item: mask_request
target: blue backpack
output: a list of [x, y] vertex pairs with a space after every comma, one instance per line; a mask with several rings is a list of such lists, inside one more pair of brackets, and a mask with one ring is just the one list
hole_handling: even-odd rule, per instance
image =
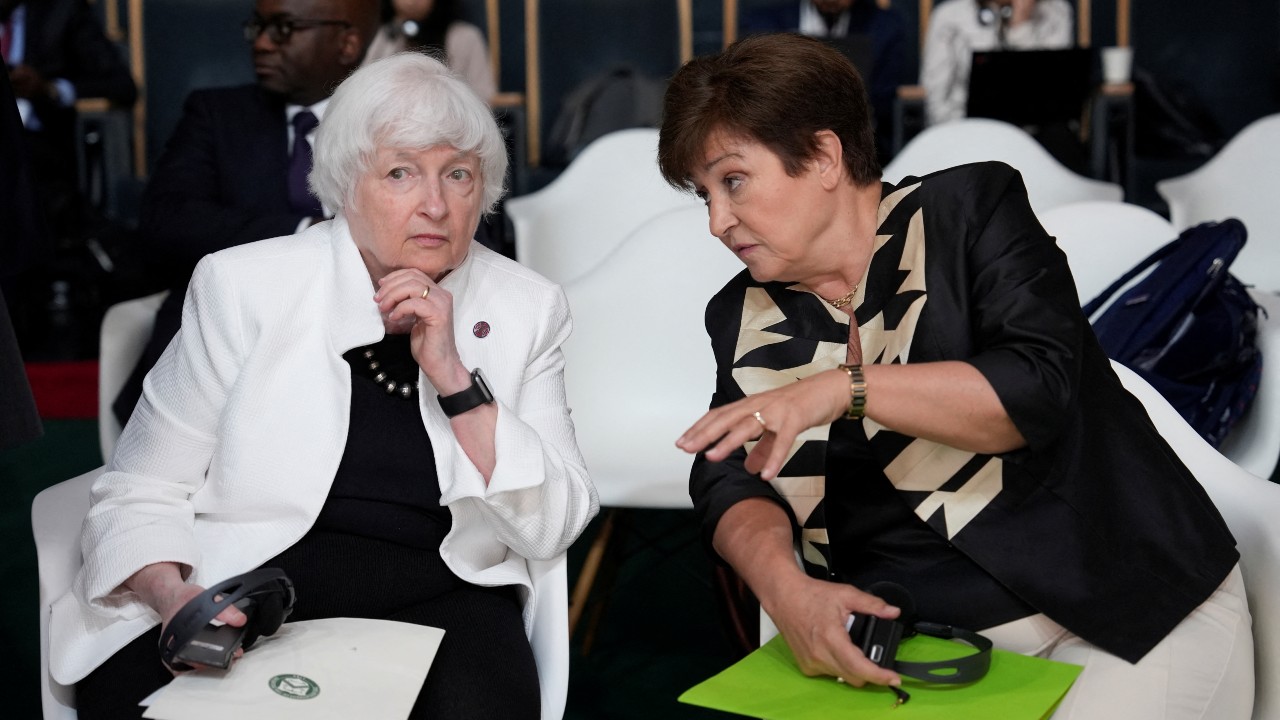
[[[1263, 359], [1256, 345], [1258, 306], [1228, 269], [1247, 239], [1245, 227], [1238, 219], [1228, 219], [1218, 223], [1205, 223], [1191, 228], [1135, 266], [1083, 308], [1107, 356], [1131, 368], [1156, 388], [1199, 434], [1217, 448], [1256, 395]], [[1097, 318], [1092, 317], [1121, 288], [1154, 264], [1152, 272], [1126, 291]]]

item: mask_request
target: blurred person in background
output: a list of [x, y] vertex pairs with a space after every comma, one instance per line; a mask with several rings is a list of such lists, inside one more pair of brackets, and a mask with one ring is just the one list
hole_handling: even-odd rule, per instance
[[169, 294], [158, 311], [151, 338], [112, 408], [122, 425], [127, 422], [142, 392], [142, 381], [178, 330], [188, 279], [199, 260], [211, 252], [262, 239], [290, 234], [332, 215], [309, 190], [305, 179], [312, 168], [312, 141], [333, 89], [359, 65], [378, 25], [378, 0], [257, 0], [243, 28], [257, 77], [256, 84], [194, 91], [186, 100], [183, 115], [157, 161], [142, 201], [138, 234], [146, 257], [169, 287]]
[[[968, 83], [974, 51], [1010, 50], [1065, 49], [1073, 45], [1073, 8], [1067, 0], [948, 0], [937, 4], [930, 16], [922, 60], [921, 83], [926, 93], [926, 121], [931, 125], [965, 117], [968, 97]], [[1010, 88], [1010, 93], [1016, 93], [1018, 88]]]
[[461, 19], [457, 0], [382, 0], [384, 24], [370, 46], [365, 62], [370, 63], [404, 50], [414, 50], [426, 52], [441, 60], [466, 81], [479, 96], [489, 102], [497, 92], [484, 36], [478, 27]]

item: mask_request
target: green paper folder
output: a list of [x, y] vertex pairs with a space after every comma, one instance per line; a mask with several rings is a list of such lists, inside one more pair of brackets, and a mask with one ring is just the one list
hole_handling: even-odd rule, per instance
[[[1082, 667], [994, 649], [990, 671], [982, 680], [962, 687], [920, 682], [903, 676], [903, 689], [911, 693], [911, 701], [895, 709], [896, 698], [888, 688], [870, 685], [860, 688], [838, 683], [832, 677], [813, 678], [803, 675], [783, 638], [778, 636], [739, 662], [680, 695], [680, 702], [768, 720], [829, 720], [834, 717], [855, 720], [988, 720], [996, 716], [1004, 720], [1040, 720], [1048, 718], [1081, 671]], [[950, 641], [918, 635], [903, 643], [898, 653], [902, 660], [930, 661], [956, 657], [971, 649]]]

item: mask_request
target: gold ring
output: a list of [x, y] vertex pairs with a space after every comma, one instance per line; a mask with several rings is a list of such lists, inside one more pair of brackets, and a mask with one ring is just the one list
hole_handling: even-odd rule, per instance
[[753, 417], [759, 422], [761, 426], [767, 430], [767, 425], [765, 420], [759, 411], [753, 412]]
[[431, 286], [427, 286], [422, 293], [420, 297], [424, 300], [427, 298], [431, 290]]

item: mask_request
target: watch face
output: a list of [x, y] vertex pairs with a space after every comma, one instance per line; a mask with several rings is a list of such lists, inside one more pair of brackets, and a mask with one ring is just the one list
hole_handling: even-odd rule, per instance
[[488, 385], [479, 368], [476, 368], [471, 374], [474, 385], [480, 392], [483, 396], [483, 403], [490, 403], [494, 401], [494, 397]]
[[446, 416], [451, 418], [485, 404], [494, 403], [494, 397], [487, 383], [478, 368], [470, 373], [472, 382], [469, 388], [452, 395], [438, 397], [438, 401]]

